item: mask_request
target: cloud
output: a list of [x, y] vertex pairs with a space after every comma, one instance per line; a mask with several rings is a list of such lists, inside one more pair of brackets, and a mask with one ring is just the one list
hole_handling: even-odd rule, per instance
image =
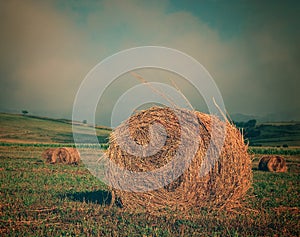
[[248, 71], [244, 73], [245, 96], [253, 101], [249, 103], [252, 113], [276, 113], [281, 114], [282, 119], [291, 119], [300, 118], [300, 108], [298, 88], [300, 87], [299, 75], [300, 71], [298, 64], [300, 59], [300, 50], [298, 43], [300, 39], [300, 35], [299, 31], [294, 31], [297, 27], [297, 7], [299, 10], [299, 4], [290, 2], [283, 4], [280, 2], [274, 2], [274, 4], [263, 4], [254, 2], [252, 7], [255, 12], [248, 21], [242, 34], [236, 41], [236, 44], [239, 49], [244, 49], [244, 57], [248, 60], [243, 64], [248, 67]]
[[[300, 118], [299, 96], [297, 90], [299, 86], [298, 74], [299, 50], [299, 33], [295, 33], [295, 12], [287, 3], [283, 9], [275, 4], [269, 6], [268, 4], [248, 3], [249, 11], [243, 6], [243, 14], [233, 14], [233, 17], [246, 15], [243, 19], [231, 19], [230, 23], [239, 21], [243, 29], [227, 38], [222, 37], [224, 30], [217, 25], [213, 27], [193, 11], [185, 10], [169, 11], [173, 1], [67, 1], [12, 1], [1, 1], [0, 12], [4, 20], [0, 22], [0, 30], [2, 34], [0, 48], [2, 52], [0, 70], [1, 83], [0, 92], [0, 109], [14, 108], [20, 110], [25, 108], [33, 112], [47, 114], [53, 116], [70, 116], [74, 97], [81, 82], [89, 70], [101, 60], [114, 53], [132, 47], [147, 45], [156, 45], [174, 48], [189, 54], [205, 66], [215, 79], [222, 93], [229, 112], [239, 112], [251, 114], [285, 113], [295, 118]], [[127, 76], [122, 82], [114, 83], [105, 97], [101, 121], [108, 121], [109, 110], [120, 93], [137, 82], [130, 82]], [[201, 97], [186, 83], [178, 79], [181, 87], [196, 108], [201, 109]], [[146, 77], [161, 77], [165, 74], [156, 72], [144, 72]], [[222, 18], [215, 14], [216, 22], [222, 23]], [[235, 11], [239, 11], [239, 7], [234, 7]]]
[[70, 105], [81, 80], [90, 67], [85, 58], [80, 56], [84, 54], [84, 39], [77, 28], [68, 18], [54, 9], [50, 2], [38, 1], [6, 1], [1, 3], [1, 14], [4, 20], [0, 22], [0, 27], [2, 34], [0, 48], [3, 53], [1, 57], [1, 84], [4, 85], [1, 89], [1, 106], [15, 107], [19, 109], [24, 108], [31, 110], [47, 110], [64, 114], [63, 110], [68, 110], [70, 113]]

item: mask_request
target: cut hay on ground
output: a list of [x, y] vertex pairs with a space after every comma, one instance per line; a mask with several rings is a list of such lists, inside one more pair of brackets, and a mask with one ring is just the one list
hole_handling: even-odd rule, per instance
[[63, 147], [61, 148], [50, 148], [44, 151], [42, 155], [42, 156], [46, 161], [48, 163], [52, 164], [56, 163], [71, 164], [78, 164], [80, 159], [80, 157], [79, 153], [76, 148]]
[[[181, 109], [176, 109], [176, 111], [186, 118], [186, 126], [188, 126], [188, 134], [193, 134], [195, 126], [199, 127], [200, 134], [198, 151], [185, 171], [182, 175], [171, 183], [162, 188], [153, 191], [141, 192], [131, 192], [118, 189], [113, 190], [117, 200], [121, 203], [123, 207], [133, 211], [144, 209], [151, 213], [157, 213], [165, 211], [178, 211], [182, 212], [195, 211], [199, 210], [203, 207], [208, 208], [217, 208], [230, 207], [237, 203], [245, 194], [251, 185], [252, 178], [251, 161], [247, 151], [247, 147], [239, 130], [230, 123], [221, 121], [214, 116], [198, 112]], [[180, 129], [180, 125], [177, 118], [172, 109], [168, 108], [154, 107], [131, 116], [127, 121], [129, 125], [130, 135], [123, 133], [126, 126], [125, 122], [116, 128], [110, 137], [110, 146], [106, 153], [107, 157], [120, 167], [123, 167], [130, 171], [142, 172], [154, 170], [170, 162], [176, 153], [176, 151], [180, 144], [180, 136], [184, 136]], [[167, 135], [167, 139], [160, 151], [155, 154], [145, 158], [134, 156], [122, 150], [117, 142], [116, 136], [124, 136], [123, 139], [132, 139], [138, 144], [144, 145], [149, 143], [149, 125], [155, 122], [159, 122], [165, 128]], [[208, 174], [203, 177], [199, 176], [201, 165], [205, 163], [204, 158], [210, 142], [212, 119], [218, 123], [226, 126], [226, 134], [223, 148], [220, 157]], [[118, 183], [119, 181], [115, 179], [114, 170], [109, 170], [108, 175], [112, 182]], [[198, 124], [191, 124], [188, 119], [192, 115], [196, 115], [198, 119]], [[191, 136], [187, 135], [181, 138], [188, 144]], [[185, 152], [189, 152], [189, 147], [185, 146]], [[150, 177], [147, 181], [151, 182]]]
[[264, 156], [260, 159], [258, 167], [258, 169], [263, 171], [278, 172], [286, 172], [287, 170], [287, 166], [284, 157], [276, 155], [267, 155], [269, 156]]

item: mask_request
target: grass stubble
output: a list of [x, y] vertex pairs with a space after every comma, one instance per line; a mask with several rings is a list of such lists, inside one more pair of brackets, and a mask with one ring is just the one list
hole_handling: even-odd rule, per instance
[[229, 211], [203, 208], [196, 214], [187, 218], [174, 212], [158, 215], [152, 215], [142, 210], [133, 213], [124, 210], [116, 205], [109, 207], [111, 197], [107, 187], [96, 178], [89, 173], [81, 162], [78, 166], [58, 164], [54, 165], [44, 163], [40, 156], [45, 148], [32, 146], [19, 146], [0, 146], [0, 236], [7, 236], [296, 236], [300, 236], [299, 215], [299, 186], [300, 159], [299, 155], [286, 156], [288, 168], [288, 173], [271, 173], [257, 170], [257, 164], [261, 155], [252, 154], [253, 160], [253, 184], [241, 206]]

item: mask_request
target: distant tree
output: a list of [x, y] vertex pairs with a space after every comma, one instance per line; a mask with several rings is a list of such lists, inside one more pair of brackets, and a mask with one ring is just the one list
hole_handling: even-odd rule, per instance
[[243, 122], [237, 122], [233, 121], [233, 123], [234, 123], [236, 127], [241, 128], [243, 128], [245, 123]]
[[254, 119], [253, 119], [249, 120], [249, 121], [245, 123], [245, 127], [248, 128], [254, 128], [256, 126], [256, 122], [258, 122]]
[[87, 120], [83, 120], [82, 124], [83, 122], [83, 124], [87, 124]]
[[252, 129], [246, 129], [245, 132], [245, 137], [247, 138], [251, 138], [258, 137], [261, 133], [261, 131], [260, 130]]
[[257, 121], [254, 119], [252, 119], [246, 122], [232, 122], [239, 128], [243, 128], [247, 129], [251, 128], [255, 128]]
[[25, 115], [29, 113], [27, 110], [22, 110], [22, 114]]

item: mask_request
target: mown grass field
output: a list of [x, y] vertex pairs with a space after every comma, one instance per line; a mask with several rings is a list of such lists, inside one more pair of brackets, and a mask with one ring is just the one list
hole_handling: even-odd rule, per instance
[[287, 156], [289, 172], [280, 174], [263, 172], [256, 169], [259, 155], [254, 155], [253, 169], [254, 177], [253, 188], [249, 192], [243, 205], [239, 208], [228, 211], [223, 211], [203, 209], [200, 215], [187, 219], [183, 216], [179, 216], [174, 213], [169, 215], [153, 216], [142, 212], [135, 214], [127, 212], [117, 206], [109, 207], [110, 197], [107, 187], [96, 178], [90, 174], [83, 164], [76, 166], [45, 164], [41, 157], [44, 147], [24, 146], [0, 146], [0, 193], [1, 197], [0, 216], [0, 235], [5, 236], [296, 236], [300, 236], [299, 215], [300, 205], [299, 201], [300, 185], [300, 156]]
[[[199, 215], [195, 215], [190, 218], [173, 213], [166, 215], [154, 216], [138, 210], [135, 214], [125, 210], [115, 205], [109, 207], [111, 197], [107, 186], [92, 175], [81, 162], [79, 165], [46, 164], [40, 155], [46, 147], [60, 146], [74, 146], [69, 138], [72, 133], [70, 124], [30, 117], [4, 114], [0, 116], [0, 231], [0, 236], [300, 236], [300, 204], [299, 200], [300, 188], [300, 148], [252, 147], [249, 150], [253, 159], [253, 186], [239, 207], [231, 210], [217, 210], [203, 209]], [[270, 173], [257, 170], [258, 159], [265, 153], [285, 155], [288, 166], [288, 173]], [[99, 136], [108, 136], [109, 130], [98, 129]], [[93, 144], [85, 144], [86, 149], [93, 148]]]
[[[34, 117], [12, 114], [0, 113], [0, 123], [1, 127], [0, 134], [0, 142], [13, 142], [26, 143], [74, 143], [73, 138], [72, 128], [71, 124], [64, 120], [57, 119], [53, 119], [38, 117]], [[96, 128], [96, 131], [99, 142], [102, 143], [107, 142], [107, 138], [110, 133], [110, 129]], [[90, 135], [91, 134], [86, 134], [87, 141]], [[83, 128], [86, 126], [82, 125], [81, 127]]]
[[278, 122], [276, 123], [267, 123], [259, 124], [255, 127], [255, 131], [259, 131], [259, 135], [254, 137], [251, 137], [250, 143], [257, 146], [259, 145], [262, 146], [276, 146], [280, 147], [285, 146], [300, 146], [300, 123], [298, 122]]

